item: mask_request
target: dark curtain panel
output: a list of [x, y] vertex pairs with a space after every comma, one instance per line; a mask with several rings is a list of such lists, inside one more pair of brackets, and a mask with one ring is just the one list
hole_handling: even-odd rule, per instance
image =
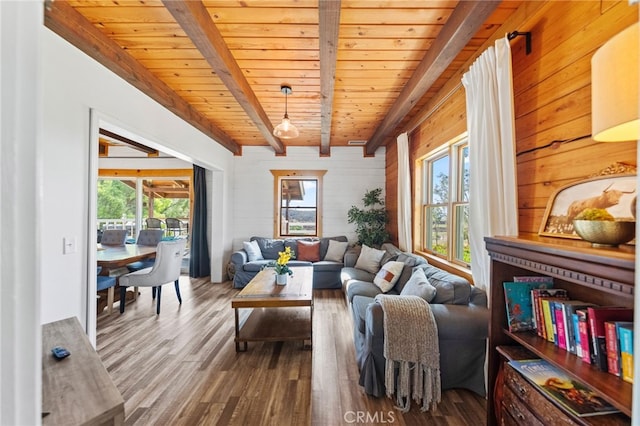
[[205, 169], [194, 164], [194, 192], [193, 215], [193, 221], [191, 235], [190, 264], [189, 275], [193, 278], [210, 276], [210, 261], [209, 252], [207, 244], [207, 203], [206, 190]]

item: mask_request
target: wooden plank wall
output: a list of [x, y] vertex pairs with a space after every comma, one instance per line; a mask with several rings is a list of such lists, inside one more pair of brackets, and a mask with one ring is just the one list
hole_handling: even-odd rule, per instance
[[[548, 201], [553, 192], [565, 184], [583, 179], [616, 162], [636, 165], [636, 142], [614, 143], [596, 143], [591, 138], [591, 100], [590, 61], [594, 51], [610, 38], [638, 20], [638, 6], [628, 6], [627, 1], [612, 2], [604, 1], [555, 2], [534, 6], [529, 2], [524, 3], [508, 24], [515, 30], [532, 32], [532, 53], [526, 56], [523, 37], [511, 41], [514, 85], [519, 219], [520, 235], [537, 234]], [[460, 77], [469, 67], [466, 63], [445, 87], [438, 98], [443, 99], [448, 92], [453, 94], [410, 134], [411, 169], [415, 160], [425, 155], [466, 130], [465, 92], [463, 88], [457, 88]], [[393, 236], [397, 237], [397, 156], [395, 143], [387, 145], [386, 188], [387, 205], [392, 214], [389, 226]], [[495, 33], [505, 34], [503, 27]], [[525, 9], [536, 7], [532, 12]]]

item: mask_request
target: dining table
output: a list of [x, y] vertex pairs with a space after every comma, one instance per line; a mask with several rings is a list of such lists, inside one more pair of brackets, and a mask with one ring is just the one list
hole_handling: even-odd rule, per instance
[[[128, 273], [128, 270], [117, 271], [119, 269], [126, 268], [126, 265], [135, 262], [148, 259], [154, 257], [157, 250], [157, 246], [152, 246], [133, 244], [127, 244], [120, 246], [103, 245], [99, 243], [97, 245], [97, 266], [101, 267], [100, 275], [117, 276]], [[116, 282], [116, 287], [110, 287], [107, 291], [107, 304], [119, 301], [119, 286]], [[137, 287], [132, 294], [132, 299], [137, 299]], [[100, 306], [105, 307], [99, 301], [98, 312], [101, 312]]]

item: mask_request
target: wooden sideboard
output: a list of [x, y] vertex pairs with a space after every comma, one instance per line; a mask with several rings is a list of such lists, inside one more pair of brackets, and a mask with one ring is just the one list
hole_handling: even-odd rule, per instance
[[[89, 341], [77, 318], [73, 317], [47, 324], [42, 326], [42, 397], [43, 425], [124, 425], [124, 400], [114, 384], [96, 352]], [[56, 360], [50, 350], [56, 346], [61, 346], [69, 350], [70, 354], [67, 358]]]
[[[550, 276], [554, 278], [554, 288], [566, 288], [571, 298], [603, 305], [633, 307], [635, 262], [635, 250], [633, 246], [625, 246], [621, 248], [593, 248], [581, 242], [556, 238], [537, 238], [491, 237], [485, 239], [486, 247], [491, 259], [490, 307], [487, 425], [496, 425], [501, 415], [495, 403], [496, 387], [503, 390], [503, 377], [495, 384], [506, 353], [516, 351], [520, 347], [562, 369], [572, 377], [587, 384], [600, 396], [620, 410], [622, 414], [571, 419], [577, 424], [622, 424], [630, 422], [632, 399], [632, 385], [609, 373], [600, 371], [595, 367], [584, 362], [574, 355], [537, 336], [535, 332], [521, 332], [513, 333], [508, 331], [503, 282], [512, 281], [514, 276], [531, 275]], [[531, 413], [556, 407], [560, 416], [561, 410], [552, 403], [544, 407], [528, 406]], [[513, 346], [512, 351], [500, 349]], [[503, 424], [509, 424], [503, 419]]]

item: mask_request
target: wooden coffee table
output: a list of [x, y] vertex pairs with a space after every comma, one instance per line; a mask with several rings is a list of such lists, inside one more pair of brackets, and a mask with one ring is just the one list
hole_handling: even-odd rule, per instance
[[[292, 267], [293, 275], [288, 278], [288, 284], [281, 286], [275, 284], [275, 272], [271, 269], [262, 270], [232, 299], [231, 304], [235, 314], [235, 343], [237, 352], [247, 351], [247, 341], [279, 341], [302, 340], [304, 349], [307, 339], [310, 347], [312, 340], [313, 298], [312, 290], [313, 284], [313, 266]], [[248, 317], [241, 323], [239, 312], [241, 308], [253, 309]], [[239, 349], [242, 341], [244, 349]]]

